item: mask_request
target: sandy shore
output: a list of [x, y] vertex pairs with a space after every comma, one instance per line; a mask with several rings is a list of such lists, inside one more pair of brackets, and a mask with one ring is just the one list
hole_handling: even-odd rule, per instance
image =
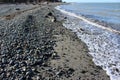
[[7, 21], [5, 17], [0, 18], [0, 70], [0, 80], [8, 79], [9, 80], [13, 79], [14, 80], [43, 80], [110, 80], [106, 73], [101, 67], [97, 66], [92, 62], [92, 57], [87, 53], [89, 52], [88, 48], [85, 43], [82, 42], [76, 35], [76, 34], [65, 28], [62, 24], [65, 20], [65, 16], [60, 13], [60, 12], [54, 9], [54, 7], [59, 4], [50, 4], [48, 5], [41, 5], [38, 7], [34, 9], [23, 12], [19, 15], [15, 15], [14, 18], [8, 20]]

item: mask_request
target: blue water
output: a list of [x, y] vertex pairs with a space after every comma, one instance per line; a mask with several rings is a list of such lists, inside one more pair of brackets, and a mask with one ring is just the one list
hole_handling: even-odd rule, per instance
[[118, 30], [120, 30], [120, 3], [73, 3], [71, 4], [65, 5], [61, 5], [60, 7], [65, 10], [71, 12], [72, 12], [79, 15], [85, 16], [87, 18], [98, 20], [98, 21], [103, 22], [114, 28]]
[[[70, 3], [72, 4], [65, 5], [61, 5], [55, 8], [58, 10], [59, 10], [64, 13], [67, 18], [65, 22], [64, 21], [63, 26], [69, 29], [70, 29], [77, 34], [78, 38], [79, 38], [84, 42], [85, 42], [88, 47], [89, 51], [89, 55], [90, 53], [93, 57], [93, 60], [95, 64], [101, 66], [106, 72], [110, 77], [111, 80], [120, 80], [120, 38], [120, 34], [113, 32], [115, 31], [109, 31], [111, 30], [115, 30], [119, 32], [120, 32], [120, 3]], [[106, 27], [110, 29], [110, 30], [104, 29], [103, 29], [100, 27], [97, 26], [102, 25], [106, 28]], [[93, 25], [89, 23], [86, 21], [84, 21], [87, 20], [93, 23], [100, 24], [98, 25]], [[79, 30], [81, 29], [85, 30], [83, 31]], [[81, 17], [85, 19], [85, 20], [82, 19], [81, 18]], [[119, 71], [116, 71], [116, 69], [119, 70]]]

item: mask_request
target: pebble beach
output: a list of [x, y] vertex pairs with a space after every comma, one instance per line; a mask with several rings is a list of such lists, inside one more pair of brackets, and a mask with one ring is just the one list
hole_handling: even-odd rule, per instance
[[85, 43], [81, 41], [75, 33], [69, 29], [65, 28], [63, 24], [63, 22], [68, 18], [59, 11], [54, 8], [55, 7], [62, 4], [63, 3], [54, 3], [44, 4], [40, 3], [42, 4], [31, 5], [33, 4], [17, 4], [19, 5], [14, 4], [10, 4], [8, 5], [4, 4], [0, 4], [0, 80], [110, 80], [109, 76], [106, 73], [100, 66], [94, 65], [96, 64], [92, 61], [92, 57], [89, 53], [88, 47]]

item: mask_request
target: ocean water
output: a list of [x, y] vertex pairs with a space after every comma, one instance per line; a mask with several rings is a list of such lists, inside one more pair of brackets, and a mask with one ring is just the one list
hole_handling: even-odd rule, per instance
[[93, 60], [95, 64], [101, 66], [106, 72], [110, 77], [111, 80], [120, 80], [120, 3], [73, 3], [65, 5], [57, 6], [56, 9], [61, 11], [67, 18], [65, 22], [63, 24], [66, 28], [70, 29], [77, 34], [80, 39], [84, 42], [85, 42], [88, 47], [90, 52], [88, 53], [91, 54], [93, 56]]
[[109, 23], [109, 26], [120, 31], [120, 3], [73, 3], [69, 5], [63, 5], [62, 4], [61, 9], [63, 9], [70, 12], [74, 12], [75, 14], [83, 16], [89, 19], [97, 20], [98, 21], [104, 23], [106, 23], [107, 26]]

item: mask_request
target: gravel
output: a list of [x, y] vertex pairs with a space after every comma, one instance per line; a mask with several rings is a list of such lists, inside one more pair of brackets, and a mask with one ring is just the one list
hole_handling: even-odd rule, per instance
[[[60, 14], [58, 16], [58, 11], [54, 10], [53, 7], [57, 5], [49, 5], [51, 4], [46, 5], [42, 4], [42, 6], [40, 5], [41, 7], [26, 11], [16, 15], [12, 18], [8, 20], [4, 18], [0, 18], [0, 80], [78, 80], [82, 79], [99, 80], [109, 80], [109, 78], [105, 73], [100, 67], [96, 67], [96, 65], [91, 61], [92, 59], [87, 53], [88, 51], [87, 46], [80, 40], [79, 40], [77, 36], [69, 30], [62, 26], [62, 22], [67, 18]], [[5, 9], [9, 9], [9, 8], [13, 9], [13, 7], [14, 6], [7, 5], [3, 5], [3, 8], [1, 7], [2, 5], [0, 5], [0, 16], [2, 16], [14, 13], [15, 12], [13, 11], [17, 9], [17, 11], [22, 10], [24, 9], [20, 8], [26, 6], [25, 9], [29, 9], [35, 6], [28, 5], [24, 5], [20, 4], [15, 6], [20, 6], [15, 8], [14, 9], [14, 10], [6, 12], [6, 14], [1, 13], [1, 9], [2, 11], [6, 7]], [[60, 46], [63, 45], [62, 47]]]

